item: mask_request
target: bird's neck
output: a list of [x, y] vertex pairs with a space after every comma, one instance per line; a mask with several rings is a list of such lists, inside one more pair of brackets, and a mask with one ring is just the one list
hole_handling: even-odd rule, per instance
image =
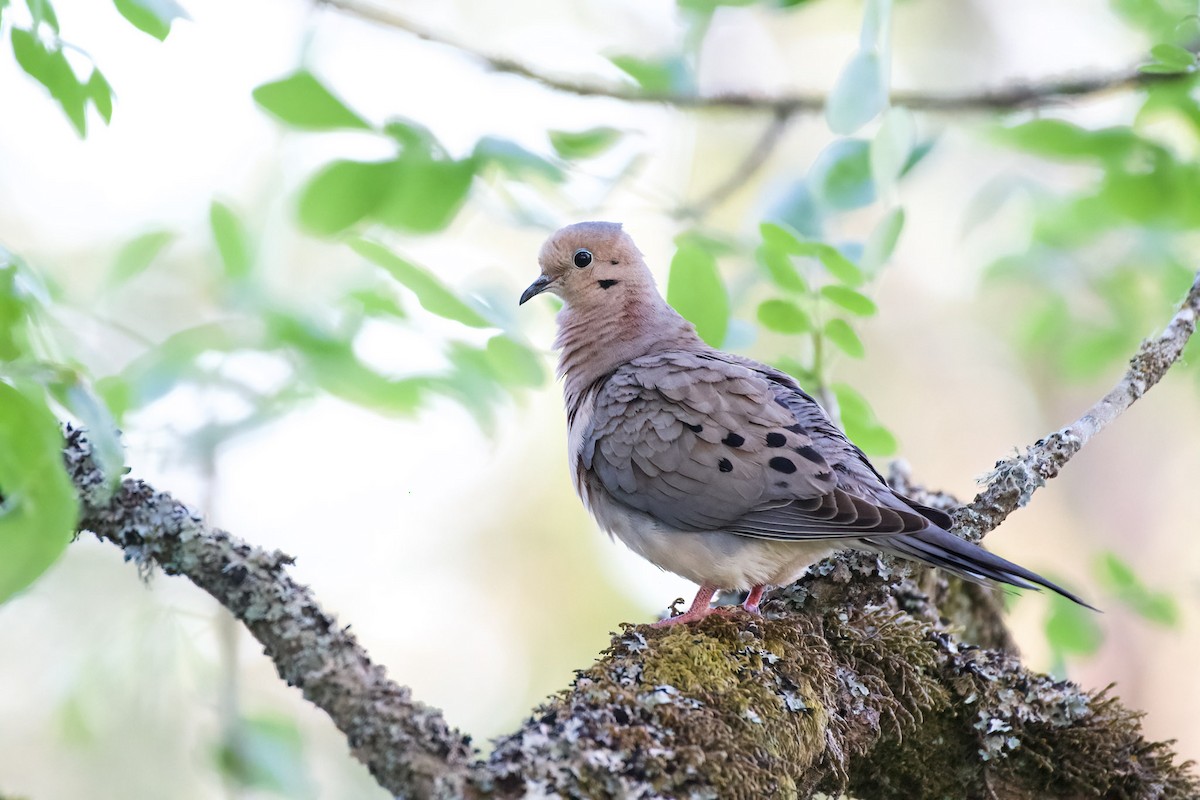
[[687, 322], [656, 291], [643, 294], [631, 292], [616, 310], [610, 303], [603, 306], [564, 307], [558, 316], [558, 332], [554, 347], [559, 350], [558, 376], [564, 380], [564, 396], [568, 409], [578, 404], [591, 386], [631, 360], [653, 353], [669, 350], [687, 350], [704, 348], [691, 323]]

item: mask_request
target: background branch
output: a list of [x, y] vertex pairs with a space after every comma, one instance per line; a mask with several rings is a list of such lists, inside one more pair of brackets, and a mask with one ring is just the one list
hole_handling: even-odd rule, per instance
[[295, 582], [286, 572], [292, 558], [278, 551], [269, 552], [253, 547], [221, 530], [207, 528], [198, 515], [166, 493], [158, 492], [140, 480], [126, 480], [111, 499], [104, 499], [105, 479], [92, 457], [91, 445], [81, 431], [69, 429], [65, 454], [69, 472], [82, 500], [81, 528], [115, 544], [145, 572], [158, 565], [168, 575], [183, 575], [206, 591], [248, 627], [287, 684], [300, 688], [305, 698], [326, 712], [347, 738], [353, 755], [367, 766], [380, 785], [397, 796], [469, 797], [466, 779], [474, 756], [468, 737], [448, 726], [440, 712], [413, 699], [410, 690], [389, 680], [382, 666], [374, 665], [352, 634], [319, 606], [310, 589]]
[[[824, 109], [828, 96], [820, 92], [795, 93], [774, 97], [745, 93], [724, 93], [712, 96], [666, 92], [650, 92], [628, 85], [580, 81], [553, 76], [514, 59], [482, 52], [437, 32], [427, 29], [388, 9], [358, 0], [316, 0], [321, 4], [375, 23], [400, 30], [423, 40], [456, 50], [480, 62], [492, 71], [515, 75], [554, 91], [588, 97], [605, 97], [629, 102], [664, 104], [686, 109], [706, 110], [737, 109], [768, 111], [786, 117], [800, 113], [814, 113]], [[1142, 73], [1134, 66], [1123, 70], [1093, 75], [1061, 77], [988, 89], [958, 92], [932, 93], [920, 91], [893, 91], [889, 104], [918, 110], [940, 112], [979, 112], [1011, 110], [1049, 105], [1070, 99], [1094, 96], [1158, 83], [1193, 79], [1190, 73], [1164, 74]]]
[[955, 530], [968, 539], [977, 540], [996, 527], [1013, 511], [1027, 503], [1034, 492], [1057, 475], [1063, 466], [1094, 436], [1110, 424], [1161, 379], [1178, 360], [1195, 329], [1200, 311], [1200, 272], [1194, 280], [1178, 311], [1158, 337], [1144, 341], [1129, 363], [1129, 368], [1115, 387], [1074, 422], [1028, 447], [1023, 454], [999, 461], [988, 477], [985, 487], [969, 505], [954, 510]]
[[763, 167], [785, 132], [792, 117], [790, 112], [776, 110], [771, 121], [750, 150], [730, 173], [726, 179], [720, 182], [694, 203], [677, 211], [677, 217], [696, 219], [701, 218], [749, 181]]

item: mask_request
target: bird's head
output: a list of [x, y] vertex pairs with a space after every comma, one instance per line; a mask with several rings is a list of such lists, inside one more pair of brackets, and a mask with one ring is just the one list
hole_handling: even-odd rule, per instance
[[581, 222], [562, 228], [549, 237], [539, 252], [540, 275], [521, 295], [520, 304], [543, 292], [550, 292], [560, 297], [570, 307], [603, 307], [632, 289], [642, 290], [648, 285], [653, 288], [653, 282], [642, 255], [630, 237], [623, 231], [620, 223], [602, 222]]

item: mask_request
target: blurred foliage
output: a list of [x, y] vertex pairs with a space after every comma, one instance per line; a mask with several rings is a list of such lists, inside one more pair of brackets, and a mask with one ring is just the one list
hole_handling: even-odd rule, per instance
[[[1097, 584], [1102, 587], [1105, 599], [1112, 601], [1150, 623], [1165, 628], [1176, 628], [1179, 623], [1179, 611], [1175, 598], [1166, 592], [1151, 590], [1140, 580], [1129, 563], [1113, 552], [1104, 552], [1095, 559], [1092, 572]], [[1049, 593], [1049, 606], [1044, 622], [1044, 631], [1051, 650], [1052, 670], [1059, 674], [1065, 674], [1067, 658], [1084, 658], [1097, 654], [1105, 640], [1105, 630], [1096, 614], [1054, 593]], [[1099, 605], [1112, 607], [1110, 603], [1100, 600]]]
[[259, 790], [298, 800], [317, 797], [318, 793], [305, 756], [302, 734], [294, 721], [276, 714], [237, 718], [214, 753], [215, 766], [226, 781], [242, 790]]
[[[87, 108], [92, 107], [107, 125], [111, 120], [113, 109], [113, 91], [104, 75], [82, 49], [62, 40], [58, 17], [50, 0], [0, 0], [0, 13], [9, 28], [9, 40], [16, 63], [31, 78], [41, 84], [62, 109], [68, 120], [82, 138], [87, 132]], [[114, 0], [115, 9], [134, 26], [160, 40], [166, 39], [174, 20], [186, 16], [186, 12], [172, 0]]]
[[[1044, 117], [999, 127], [994, 133], [996, 143], [1038, 157], [1037, 175], [1005, 179], [983, 189], [968, 216], [969, 224], [978, 224], [1018, 201], [1030, 210], [1033, 221], [1027, 246], [995, 261], [986, 272], [992, 287], [1013, 293], [1008, 323], [1025, 359], [1035, 370], [1076, 380], [1090, 380], [1111, 373], [1170, 313], [1193, 280], [1200, 217], [1200, 113], [1194, 51], [1200, 44], [1200, 31], [1193, 3], [1117, 1], [1113, 5], [1129, 22], [1160, 41], [1151, 47], [1143, 71], [1174, 74], [1175, 80], [1147, 84], [1138, 91], [1131, 124], [1092, 129], [1064, 119]], [[1047, 182], [1067, 174], [1075, 184], [1070, 191], [1052, 191]], [[1195, 362], [1200, 346], [1195, 339], [1189, 345], [1180, 366]]]

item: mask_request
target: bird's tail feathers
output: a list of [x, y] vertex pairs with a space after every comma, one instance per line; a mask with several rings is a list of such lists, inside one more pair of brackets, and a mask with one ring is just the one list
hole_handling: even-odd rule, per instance
[[1047, 588], [1076, 603], [1093, 610], [1098, 610], [1073, 593], [1034, 572], [987, 551], [980, 546], [940, 529], [934, 527], [915, 533], [869, 539], [875, 547], [901, 556], [931, 564], [974, 582], [997, 581], [1025, 589]]

